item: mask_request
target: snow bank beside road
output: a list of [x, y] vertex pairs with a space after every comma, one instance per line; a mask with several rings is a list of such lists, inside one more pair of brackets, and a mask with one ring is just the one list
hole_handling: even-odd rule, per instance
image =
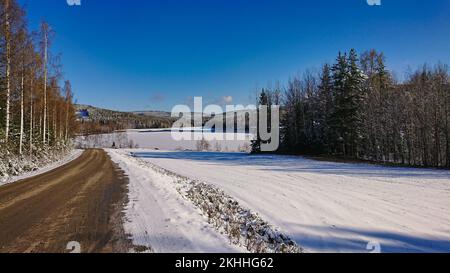
[[0, 186], [3, 185], [16, 182], [25, 179], [39, 175], [50, 171], [67, 164], [68, 163], [78, 158], [83, 152], [83, 150], [75, 149], [59, 160], [54, 160], [54, 162], [48, 164], [33, 171], [24, 173], [19, 175], [6, 178], [0, 179]]
[[191, 203], [181, 197], [176, 188], [172, 177], [154, 171], [138, 163], [123, 150], [107, 150], [113, 161], [117, 163], [129, 177], [129, 203], [126, 208], [125, 232], [131, 234], [134, 246], [143, 247], [150, 252], [163, 253], [201, 253], [244, 252], [244, 249], [231, 245], [226, 236], [218, 233], [214, 229]]

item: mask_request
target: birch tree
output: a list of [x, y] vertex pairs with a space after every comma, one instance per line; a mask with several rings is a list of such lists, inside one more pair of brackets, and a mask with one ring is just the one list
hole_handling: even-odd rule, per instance
[[55, 154], [65, 149], [69, 140], [73, 135], [76, 121], [74, 117], [75, 113], [72, 101], [73, 96], [71, 90], [63, 96], [60, 85], [62, 72], [59, 58], [52, 58], [53, 54], [50, 50], [53, 33], [49, 25], [43, 21], [36, 35], [30, 33], [26, 23], [24, 10], [19, 6], [16, 0], [0, 0], [0, 136], [0, 157], [3, 161], [3, 155], [22, 157], [27, 148], [30, 159], [38, 160], [48, 153]]
[[46, 22], [42, 22], [40, 26], [41, 42], [41, 49], [43, 56], [43, 74], [44, 72], [43, 84], [44, 88], [43, 93], [43, 127], [42, 134], [43, 143], [46, 145], [48, 141], [48, 136], [47, 132], [48, 122], [47, 118], [48, 112], [48, 99], [47, 95], [48, 75], [48, 53], [49, 43], [50, 27]]
[[65, 117], [64, 134], [64, 138], [65, 142], [67, 142], [69, 138], [69, 120], [71, 115], [70, 110], [70, 106], [71, 108], [73, 94], [72, 93], [72, 89], [70, 81], [66, 81], [64, 86], [65, 100]]
[[11, 116], [10, 108], [11, 106], [11, 30], [10, 13], [11, 15], [10, 8], [10, 0], [5, 0], [4, 3], [4, 28], [5, 41], [6, 53], [6, 93], [6, 112], [5, 117], [6, 115], [5, 136], [5, 143], [8, 144], [9, 140]]

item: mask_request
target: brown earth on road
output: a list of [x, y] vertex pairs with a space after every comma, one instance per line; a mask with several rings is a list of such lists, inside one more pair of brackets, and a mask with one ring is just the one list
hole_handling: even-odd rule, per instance
[[63, 166], [44, 174], [0, 187], [0, 253], [60, 253], [71, 252], [67, 249], [67, 244], [74, 241], [80, 244], [82, 253], [128, 252], [131, 244], [123, 229], [122, 215], [123, 207], [127, 201], [127, 179], [124, 174], [111, 160], [104, 150], [87, 150], [77, 159]]

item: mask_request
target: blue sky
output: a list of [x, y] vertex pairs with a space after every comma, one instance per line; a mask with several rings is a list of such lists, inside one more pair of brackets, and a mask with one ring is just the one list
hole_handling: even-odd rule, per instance
[[103, 107], [121, 110], [169, 110], [176, 104], [184, 103], [194, 96], [203, 96], [205, 101], [219, 103], [232, 96], [234, 103], [251, 103], [256, 90], [279, 81], [286, 82], [290, 76], [296, 75], [307, 69], [318, 69], [322, 63], [334, 61], [338, 51], [353, 48], [361, 51], [373, 48], [385, 52], [390, 70], [395, 70], [400, 78], [409, 67], [413, 69], [426, 62], [432, 64], [441, 61], [450, 65], [450, 0], [381, 0], [382, 6], [376, 7], [367, 5], [366, 0], [260, 0], [256, 1], [246, 0], [82, 0], [82, 5], [78, 7], [67, 6], [66, 0], [18, 0], [26, 8], [31, 29], [37, 28], [39, 21], [45, 18], [52, 26], [56, 33], [53, 51], [62, 53], [65, 77], [71, 80], [78, 102]]

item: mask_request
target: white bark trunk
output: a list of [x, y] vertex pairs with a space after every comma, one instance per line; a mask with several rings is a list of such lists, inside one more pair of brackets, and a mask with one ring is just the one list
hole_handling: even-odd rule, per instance
[[69, 116], [69, 97], [66, 98], [67, 102], [66, 109], [65, 126], [65, 137], [64, 137], [66, 144], [68, 140], [68, 132]]
[[23, 147], [24, 129], [24, 76], [22, 72], [21, 79], [21, 101], [20, 128], [19, 150], [19, 152], [22, 156], [23, 151]]
[[9, 10], [9, 0], [5, 0], [5, 24], [6, 28], [5, 32], [6, 38], [6, 62], [7, 60], [6, 69], [6, 117], [5, 140], [7, 144], [9, 142], [10, 128], [10, 103], [11, 85], [11, 81], [10, 77], [11, 71], [11, 41]]
[[30, 126], [29, 145], [30, 145], [29, 149], [30, 157], [32, 157], [33, 153], [33, 127], [34, 123], [33, 119], [34, 117], [33, 113], [34, 109], [33, 100], [33, 79], [31, 79], [30, 90]]
[[44, 102], [43, 127], [43, 140], [44, 146], [47, 142], [47, 71], [48, 45], [48, 36], [47, 29], [44, 29]]
[[57, 135], [58, 137], [57, 130], [57, 114], [56, 103], [53, 110], [53, 139], [55, 144], [57, 141]]

